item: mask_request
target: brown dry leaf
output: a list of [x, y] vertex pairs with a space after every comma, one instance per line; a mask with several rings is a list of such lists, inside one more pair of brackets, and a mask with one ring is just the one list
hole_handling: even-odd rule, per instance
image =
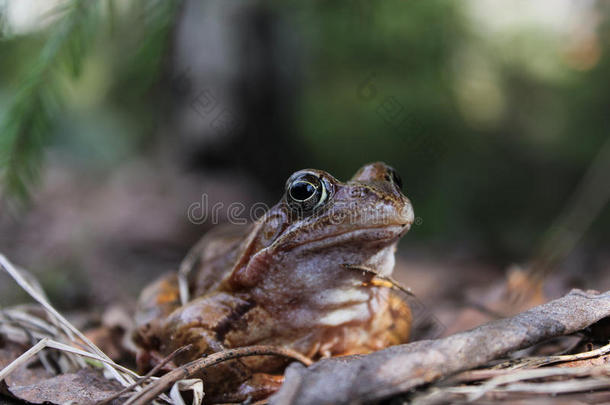
[[[36, 404], [48, 403], [61, 404], [71, 401], [80, 404], [94, 403], [118, 391], [122, 388], [117, 382], [108, 380], [102, 376], [99, 371], [92, 369], [82, 369], [77, 372], [55, 376], [45, 370], [35, 357], [25, 365], [17, 368], [1, 383], [3, 392], [11, 395], [20, 400]], [[0, 348], [0, 370], [26, 351], [27, 347], [7, 340]]]
[[[5, 378], [6, 385], [10, 386], [16, 381], [22, 384], [29, 384], [41, 379], [53, 377], [42, 367], [37, 367], [33, 368], [25, 367], [19, 367]], [[2, 369], [26, 351], [29, 347], [10, 341], [5, 341], [0, 347], [0, 370]]]
[[70, 401], [77, 404], [93, 404], [121, 390], [121, 385], [113, 381], [108, 380], [102, 376], [99, 372], [93, 369], [82, 369], [74, 373], [64, 374], [54, 377], [40, 380], [34, 383], [26, 385], [18, 385], [14, 383], [8, 387], [11, 394], [20, 399], [35, 404], [49, 403], [56, 404], [63, 404]]
[[348, 356], [321, 360], [308, 368], [293, 363], [287, 370], [284, 383], [279, 392], [271, 398], [271, 404], [276, 405], [338, 404], [363, 403], [387, 398], [460, 371], [479, 367], [519, 349], [525, 348], [549, 338], [573, 333], [581, 330], [610, 315], [610, 291], [603, 294], [574, 290], [565, 296], [512, 317], [491, 322], [474, 329], [437, 340], [427, 340], [396, 346], [364, 356]]

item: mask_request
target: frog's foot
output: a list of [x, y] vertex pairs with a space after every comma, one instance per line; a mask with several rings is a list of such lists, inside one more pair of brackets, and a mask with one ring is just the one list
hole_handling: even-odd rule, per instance
[[218, 398], [214, 398], [214, 402], [241, 402], [249, 399], [255, 401], [267, 398], [279, 390], [284, 380], [284, 376], [262, 373], [254, 373], [233, 392], [220, 395]]

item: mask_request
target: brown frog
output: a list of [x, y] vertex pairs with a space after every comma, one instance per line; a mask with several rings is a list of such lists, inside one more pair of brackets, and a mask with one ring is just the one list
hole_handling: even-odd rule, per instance
[[[376, 278], [390, 276], [394, 266], [394, 254], [397, 242], [409, 229], [414, 217], [410, 201], [402, 194], [400, 178], [391, 167], [379, 162], [364, 166], [345, 184], [324, 171], [307, 169], [296, 172], [288, 179], [282, 199], [244, 233], [237, 235], [221, 231], [209, 233], [191, 251], [177, 273], [170, 274], [153, 283], [142, 292], [137, 309], [135, 342], [139, 345], [138, 363], [141, 369], [148, 369], [179, 347], [189, 344], [194, 346], [189, 352], [178, 357], [175, 363], [180, 364], [223, 349], [254, 345], [274, 345], [292, 349], [314, 360], [322, 357], [366, 353], [407, 341], [410, 329], [411, 315], [408, 305], [402, 297], [386, 285], [373, 282]], [[279, 388], [286, 360], [268, 355], [232, 360], [205, 370], [203, 376], [207, 403], [239, 401], [264, 398]]]

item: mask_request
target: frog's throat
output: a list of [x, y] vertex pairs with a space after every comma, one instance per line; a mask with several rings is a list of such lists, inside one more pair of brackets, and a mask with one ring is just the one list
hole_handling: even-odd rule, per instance
[[[387, 248], [396, 243], [401, 236], [408, 231], [410, 224], [409, 223], [402, 225], [388, 225], [381, 227], [373, 227], [365, 228], [332, 234], [316, 239], [296, 244], [282, 243], [282, 239], [276, 241], [268, 247], [261, 250], [246, 260], [247, 256], [244, 254], [234, 268], [229, 279], [229, 283], [235, 287], [239, 286], [248, 288], [256, 285], [266, 270], [275, 254], [281, 250], [301, 251], [314, 250], [320, 250], [356, 241], [360, 244], [368, 242], [382, 245]], [[393, 267], [393, 260], [390, 268], [383, 272], [382, 275], [390, 275]], [[379, 251], [385, 250], [378, 246]]]

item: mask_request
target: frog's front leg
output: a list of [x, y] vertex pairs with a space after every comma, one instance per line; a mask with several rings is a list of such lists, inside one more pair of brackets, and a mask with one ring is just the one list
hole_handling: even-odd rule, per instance
[[[234, 295], [223, 293], [216, 293], [195, 299], [183, 306], [176, 305], [174, 310], [166, 315], [167, 307], [155, 310], [160, 316], [139, 324], [136, 336], [136, 341], [144, 350], [143, 362], [139, 363], [143, 370], [152, 367], [163, 358], [183, 346], [192, 345], [190, 350], [177, 356], [175, 362], [179, 364], [187, 362], [206, 354], [220, 351], [224, 349], [223, 339], [228, 330], [238, 322], [240, 317], [252, 307], [251, 303]], [[163, 288], [157, 288], [157, 292]], [[149, 310], [150, 314], [155, 313]]]
[[[159, 323], [154, 336], [149, 336], [148, 342], [158, 345], [145, 352], [148, 368], [152, 367], [173, 351], [187, 345], [193, 345], [189, 351], [178, 355], [170, 367], [188, 362], [207, 354], [222, 351], [226, 347], [250, 343], [242, 340], [253, 335], [247, 329], [249, 312], [252, 307], [250, 302], [235, 295], [224, 293], [217, 293], [196, 299], [172, 312], [166, 319]], [[281, 384], [284, 377], [265, 373], [283, 370], [285, 360], [266, 356], [257, 357], [230, 360], [202, 370], [193, 376], [203, 380], [207, 399], [209, 403], [226, 402], [239, 402], [248, 398], [257, 399], [264, 398], [275, 392]]]
[[178, 279], [176, 273], [170, 273], [162, 276], [143, 290], [139, 297], [136, 309], [135, 321], [137, 330], [137, 333], [141, 333], [144, 329], [152, 327], [161, 320], [165, 319], [168, 315], [179, 307], [181, 303], [179, 294]]
[[138, 369], [142, 372], [147, 371], [164, 359], [165, 355], [160, 350], [160, 344], [159, 337], [164, 329], [164, 321], [171, 313], [180, 307], [180, 300], [178, 284], [176, 273], [169, 273], [161, 277], [144, 289], [140, 295], [136, 309], [135, 319], [136, 329], [133, 338], [138, 347], [136, 358]]
[[137, 356], [143, 360], [139, 362], [143, 369], [152, 367], [175, 349], [190, 344], [197, 346], [198, 350], [192, 350], [189, 357], [193, 358], [201, 354], [218, 351], [223, 349], [221, 342], [226, 329], [231, 326], [231, 320], [235, 321], [252, 306], [249, 302], [234, 295], [223, 293], [209, 294], [193, 300], [183, 306], [181, 305], [178, 278], [175, 272], [163, 276], [143, 290], [138, 301], [135, 319], [137, 328], [133, 338], [141, 349]]

